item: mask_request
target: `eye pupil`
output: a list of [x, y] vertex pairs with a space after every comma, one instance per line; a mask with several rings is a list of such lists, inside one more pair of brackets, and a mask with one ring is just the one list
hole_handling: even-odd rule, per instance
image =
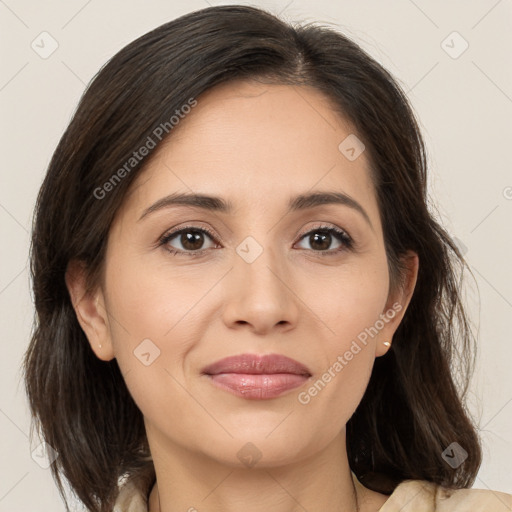
[[204, 236], [202, 232], [196, 231], [188, 231], [183, 233], [182, 233], [180, 242], [184, 248], [192, 251], [199, 250], [205, 240], [203, 240]]
[[[311, 243], [311, 248], [319, 250], [328, 250], [331, 242], [331, 235], [327, 233], [316, 233], [310, 237]], [[317, 245], [320, 241], [320, 246]]]

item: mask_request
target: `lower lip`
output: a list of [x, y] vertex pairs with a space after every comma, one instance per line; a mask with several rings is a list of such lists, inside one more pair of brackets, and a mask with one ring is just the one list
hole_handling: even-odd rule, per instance
[[211, 382], [218, 387], [245, 399], [260, 400], [269, 399], [277, 397], [289, 390], [294, 389], [302, 385], [307, 381], [309, 377], [305, 375], [290, 374], [286, 373], [270, 374], [252, 374], [230, 373], [219, 373], [221, 374], [209, 375]]

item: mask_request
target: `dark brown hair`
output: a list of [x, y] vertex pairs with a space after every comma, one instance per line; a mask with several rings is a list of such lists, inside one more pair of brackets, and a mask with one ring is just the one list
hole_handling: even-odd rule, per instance
[[[269, 83], [312, 86], [323, 93], [345, 119], [349, 120], [366, 147], [379, 206], [392, 288], [404, 277], [400, 258], [408, 249], [418, 253], [420, 265], [415, 291], [387, 355], [377, 358], [366, 393], [347, 425], [347, 447], [351, 469], [367, 487], [389, 493], [404, 479], [421, 479], [452, 487], [470, 487], [482, 460], [478, 436], [463, 404], [474, 362], [474, 340], [461, 297], [462, 275], [467, 266], [452, 239], [427, 210], [427, 169], [425, 149], [415, 117], [401, 88], [387, 71], [346, 36], [318, 24], [291, 25], [258, 8], [231, 5], [206, 8], [186, 15], [154, 29], [123, 48], [96, 75], [85, 92], [51, 160], [37, 200], [31, 250], [31, 267], [36, 313], [34, 330], [24, 363], [26, 388], [34, 421], [46, 442], [60, 453], [50, 470], [65, 501], [61, 476], [66, 478], [77, 497], [93, 512], [110, 511], [116, 498], [118, 477], [125, 474], [140, 482], [154, 477], [142, 415], [129, 393], [115, 359], [106, 363], [95, 356], [77, 320], [65, 283], [65, 271], [71, 259], [85, 262], [91, 288], [97, 284], [101, 272], [110, 225], [134, 178], [140, 173], [156, 152], [149, 154], [100, 198], [97, 192], [161, 124], [169, 120], [183, 105], [215, 86], [231, 80], [257, 80]], [[440, 455], [455, 440], [469, 453], [466, 461], [454, 470]]]

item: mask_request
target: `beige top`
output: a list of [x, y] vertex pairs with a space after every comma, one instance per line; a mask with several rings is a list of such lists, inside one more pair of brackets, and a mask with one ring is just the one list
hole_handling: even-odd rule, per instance
[[[395, 490], [378, 512], [512, 512], [512, 494], [489, 490], [475, 489], [465, 489], [451, 490], [437, 486], [431, 482], [416, 480], [408, 480], [397, 486]], [[113, 512], [148, 512], [147, 496], [149, 492], [145, 493], [130, 482], [119, 484], [120, 491], [114, 507]], [[357, 479], [352, 473], [356, 485], [362, 485]]]

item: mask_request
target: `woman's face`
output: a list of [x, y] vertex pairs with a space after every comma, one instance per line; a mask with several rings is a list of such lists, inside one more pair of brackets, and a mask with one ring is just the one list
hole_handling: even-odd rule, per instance
[[[261, 459], [258, 464], [283, 464], [312, 455], [331, 443], [342, 431], [362, 398], [376, 357], [384, 354], [405, 310], [416, 275], [403, 292], [388, 297], [389, 280], [382, 228], [366, 152], [348, 123], [339, 117], [323, 95], [312, 88], [242, 82], [225, 84], [202, 95], [190, 113], [183, 118], [134, 184], [115, 220], [109, 236], [103, 284], [97, 295], [98, 312], [105, 319], [88, 332], [93, 349], [101, 359], [116, 358], [132, 395], [143, 414], [152, 451], [168, 448], [191, 450], [234, 466]], [[250, 359], [269, 354], [286, 356], [300, 364], [265, 366]], [[208, 367], [223, 358], [244, 355], [241, 365]], [[316, 201], [297, 197], [328, 193], [332, 199]], [[191, 201], [192, 195], [211, 196], [216, 200]], [[190, 199], [172, 202], [180, 194]]]

